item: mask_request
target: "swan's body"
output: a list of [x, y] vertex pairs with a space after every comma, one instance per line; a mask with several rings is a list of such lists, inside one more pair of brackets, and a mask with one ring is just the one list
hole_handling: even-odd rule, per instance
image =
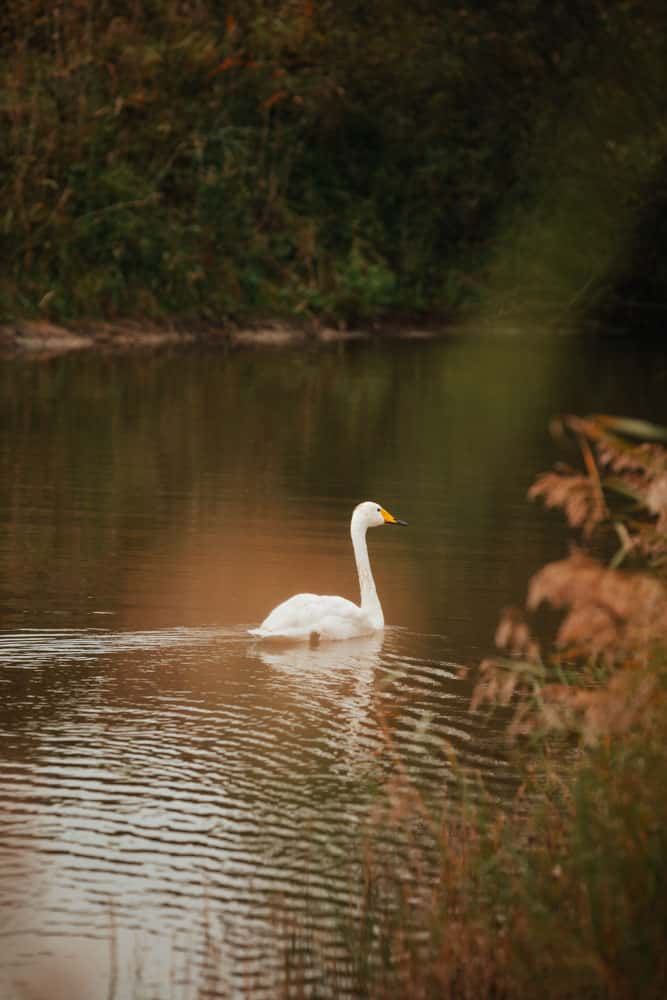
[[353, 512], [350, 529], [360, 588], [360, 606], [340, 596], [317, 595], [305, 593], [295, 595], [274, 608], [258, 628], [251, 630], [251, 634], [264, 638], [299, 640], [337, 640], [372, 634], [384, 628], [384, 618], [371, 570], [366, 541], [367, 528], [389, 524], [404, 525], [375, 502], [367, 501], [358, 505]]

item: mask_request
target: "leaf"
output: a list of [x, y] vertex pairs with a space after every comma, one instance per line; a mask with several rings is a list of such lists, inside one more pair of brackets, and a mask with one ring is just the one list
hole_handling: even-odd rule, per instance
[[270, 108], [288, 96], [288, 92], [286, 90], [282, 90], [276, 92], [268, 98], [262, 103], [262, 108], [266, 109]]
[[667, 428], [647, 421], [631, 418], [624, 418], [607, 415], [596, 415], [593, 419], [601, 426], [629, 436], [646, 440], [667, 442]]
[[212, 77], [221, 74], [234, 67], [240, 65], [241, 61], [241, 57], [237, 54], [235, 55], [231, 55], [227, 57], [217, 66], [208, 73], [209, 77]]

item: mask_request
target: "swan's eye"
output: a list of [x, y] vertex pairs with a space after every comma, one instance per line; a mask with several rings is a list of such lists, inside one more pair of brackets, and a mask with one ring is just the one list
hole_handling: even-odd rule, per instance
[[379, 513], [381, 513], [381, 510], [378, 506], [377, 511]]

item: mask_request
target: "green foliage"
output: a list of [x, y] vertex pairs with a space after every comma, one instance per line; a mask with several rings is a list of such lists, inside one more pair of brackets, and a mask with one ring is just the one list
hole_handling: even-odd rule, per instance
[[[545, 217], [521, 212], [545, 192], [544, 162], [577, 184], [573, 155], [563, 156], [574, 106], [583, 106], [593, 121], [600, 105], [612, 121], [622, 109], [627, 140], [577, 118], [578, 147], [593, 178], [599, 175], [597, 141], [602, 139], [606, 187], [597, 215], [604, 219], [621, 186], [644, 206], [660, 203], [644, 193], [648, 168], [659, 192], [665, 134], [656, 126], [654, 99], [666, 89], [652, 26], [658, 15], [638, 3], [554, 5], [543, 0], [489, 4], [368, 2], [364, 5], [292, 0], [215, 3], [211, 0], [49, 3], [44, 0], [6, 0], [0, 20], [0, 308], [6, 317], [41, 311], [63, 317], [94, 315], [174, 315], [214, 320], [261, 311], [361, 321], [389, 312], [450, 315], [478, 302], [491, 273], [492, 290], [511, 279], [497, 261], [497, 248], [508, 244], [507, 226], [529, 233], [519, 243], [534, 260]], [[542, 286], [551, 266], [565, 275], [552, 283], [561, 302], [580, 288], [582, 267], [566, 262], [578, 208], [569, 208], [560, 227], [552, 209], [546, 222], [546, 241], [561, 248], [532, 266]], [[642, 66], [641, 84], [631, 93], [613, 54], [623, 50], [631, 31], [633, 66]], [[620, 253], [601, 250], [599, 244], [620, 228], [600, 223], [592, 253], [600, 258], [600, 276], [620, 266]], [[555, 157], [552, 136], [562, 130]]]

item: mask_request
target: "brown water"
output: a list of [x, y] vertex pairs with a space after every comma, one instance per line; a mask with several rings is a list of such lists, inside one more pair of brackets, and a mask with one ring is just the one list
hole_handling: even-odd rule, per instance
[[[514, 784], [499, 724], [467, 712], [471, 681], [459, 678], [460, 665], [475, 663], [490, 650], [499, 608], [522, 598], [529, 573], [563, 551], [561, 519], [524, 501], [534, 475], [563, 455], [547, 434], [553, 413], [607, 411], [667, 422], [667, 371], [662, 353], [619, 341], [594, 344], [571, 338], [485, 338], [340, 347], [309, 351], [68, 357], [0, 366], [0, 998], [89, 998], [274, 996], [283, 958], [280, 928], [307, 915], [325, 944], [353, 890], [361, 825], [389, 770], [380, 718], [417, 781], [433, 791], [451, 779], [451, 746], [463, 768], [480, 774], [500, 800]], [[357, 596], [347, 522], [354, 504], [369, 497], [411, 525], [369, 534], [371, 556], [388, 626], [383, 636], [318, 647], [271, 648], [246, 635], [280, 599], [300, 590]]]

